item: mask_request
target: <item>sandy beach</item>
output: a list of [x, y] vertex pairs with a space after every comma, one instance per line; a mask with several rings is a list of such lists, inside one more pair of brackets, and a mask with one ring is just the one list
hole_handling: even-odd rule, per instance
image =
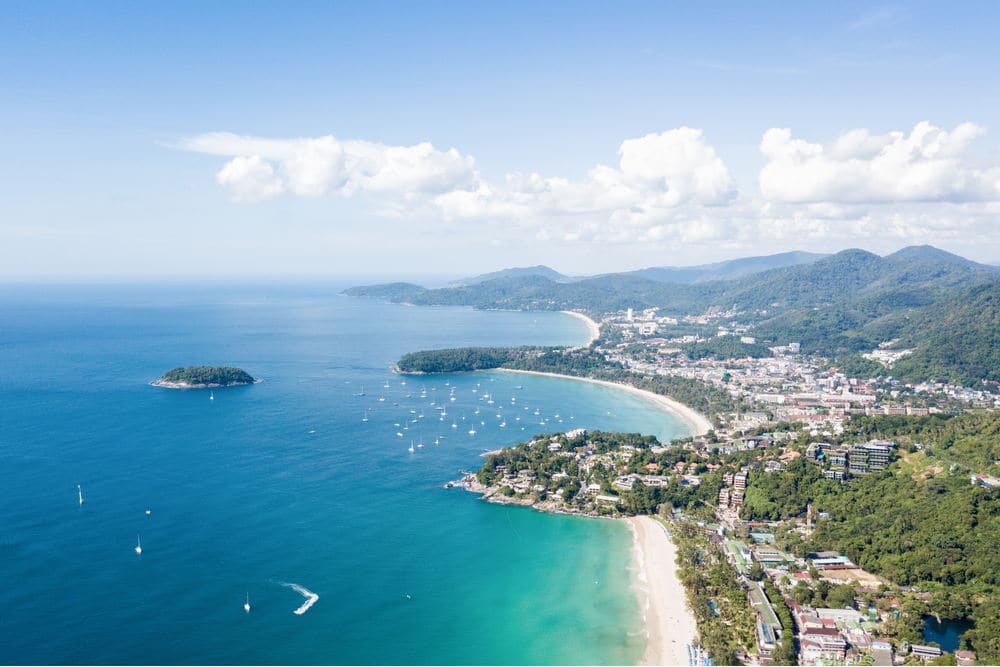
[[647, 647], [642, 660], [643, 665], [688, 665], [687, 645], [695, 643], [697, 631], [695, 618], [687, 605], [685, 591], [676, 573], [676, 548], [662, 524], [651, 517], [639, 516], [627, 519], [634, 536], [633, 558], [635, 566], [635, 583], [648, 637]]
[[712, 423], [703, 415], [688, 406], [673, 399], [653, 392], [636, 388], [630, 385], [606, 381], [554, 373], [508, 369], [496, 369], [496, 371], [503, 372], [520, 373], [561, 378], [598, 384], [626, 391], [640, 396], [656, 404], [662, 409], [681, 418], [691, 428], [691, 435], [701, 435], [712, 429]]
[[600, 337], [600, 325], [589, 317], [580, 312], [568, 310], [563, 310], [562, 313], [575, 317], [585, 322], [588, 327], [590, 338], [586, 344], [580, 347], [587, 347]]

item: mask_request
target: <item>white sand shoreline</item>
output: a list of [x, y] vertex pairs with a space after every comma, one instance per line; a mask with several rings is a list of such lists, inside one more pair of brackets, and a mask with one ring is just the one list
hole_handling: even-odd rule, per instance
[[586, 344], [579, 347], [586, 347], [590, 345], [600, 337], [600, 325], [588, 316], [578, 311], [567, 310], [563, 310], [562, 313], [575, 317], [585, 322], [588, 328], [590, 338]]
[[681, 418], [691, 429], [691, 435], [701, 435], [712, 429], [712, 424], [705, 416], [686, 405], [676, 400], [650, 391], [637, 388], [627, 384], [548, 372], [520, 370], [500, 368], [495, 372], [518, 373], [567, 379], [602, 385], [626, 391], [642, 397], [654, 403], [664, 411]]
[[696, 643], [697, 631], [696, 621], [687, 604], [686, 592], [676, 572], [676, 547], [662, 524], [649, 516], [637, 516], [626, 519], [632, 531], [634, 540], [633, 559], [635, 566], [635, 585], [647, 633], [647, 646], [640, 664], [647, 665], [688, 665], [687, 645]]
[[[697, 631], [696, 620], [688, 607], [686, 592], [676, 573], [676, 547], [662, 524], [650, 517], [640, 516], [625, 519], [633, 533], [634, 545], [631, 552], [635, 575], [634, 586], [646, 630], [647, 646], [640, 665], [688, 665], [687, 645], [696, 643]], [[625, 384], [546, 372], [496, 369], [500, 371], [554, 377], [600, 384], [634, 393], [649, 400], [668, 413], [681, 417], [697, 436], [709, 431], [712, 425], [707, 418], [689, 407], [673, 399]]]

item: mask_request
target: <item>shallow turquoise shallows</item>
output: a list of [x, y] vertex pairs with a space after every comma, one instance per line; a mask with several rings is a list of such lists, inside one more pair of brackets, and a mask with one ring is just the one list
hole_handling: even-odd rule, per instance
[[[620, 522], [543, 515], [531, 510], [491, 505], [443, 483], [480, 464], [480, 453], [546, 432], [582, 427], [639, 431], [667, 438], [683, 433], [684, 425], [625, 392], [574, 381], [502, 373], [400, 378], [387, 370], [404, 351], [458, 345], [577, 344], [587, 338], [580, 321], [558, 313], [479, 312], [457, 308], [414, 308], [339, 297], [334, 285], [269, 286], [186, 284], [94, 287], [0, 286], [0, 663], [418, 663], [634, 663], [643, 651], [640, 614], [629, 584], [630, 531]], [[158, 389], [147, 383], [175, 365], [234, 364], [265, 380], [262, 384], [214, 391]], [[294, 614], [308, 599], [304, 590], [320, 597], [304, 614]], [[432, 402], [448, 410], [443, 421]]]

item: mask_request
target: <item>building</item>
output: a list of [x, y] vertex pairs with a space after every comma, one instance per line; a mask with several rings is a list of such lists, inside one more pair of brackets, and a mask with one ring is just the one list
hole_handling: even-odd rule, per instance
[[838, 629], [834, 627], [811, 627], [803, 630], [800, 636], [800, 655], [803, 662], [807, 664], [815, 664], [820, 661], [836, 660], [841, 662], [846, 655], [848, 644]]
[[976, 664], [976, 654], [974, 651], [962, 650], [958, 650], [954, 653], [958, 667], [970, 667]]
[[1000, 487], [1000, 479], [986, 474], [973, 474], [971, 477], [971, 483], [976, 486], [980, 486], [986, 489], [994, 489]]
[[762, 658], [770, 658], [777, 646], [777, 642], [780, 641], [782, 630], [781, 624], [769, 600], [758, 582], [751, 582], [748, 591], [749, 600], [757, 615], [756, 633], [758, 652]]
[[911, 645], [910, 650], [911, 650], [911, 654], [922, 658], [934, 658], [940, 656], [942, 653], [942, 649], [935, 647], [920, 645]]

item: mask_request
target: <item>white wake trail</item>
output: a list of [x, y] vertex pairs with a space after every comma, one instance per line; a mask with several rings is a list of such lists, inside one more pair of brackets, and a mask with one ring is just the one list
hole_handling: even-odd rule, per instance
[[320, 596], [299, 585], [294, 583], [282, 583], [282, 585], [289, 587], [303, 595], [307, 599], [299, 608], [294, 611], [295, 614], [300, 615], [305, 614], [315, 602], [319, 599]]

